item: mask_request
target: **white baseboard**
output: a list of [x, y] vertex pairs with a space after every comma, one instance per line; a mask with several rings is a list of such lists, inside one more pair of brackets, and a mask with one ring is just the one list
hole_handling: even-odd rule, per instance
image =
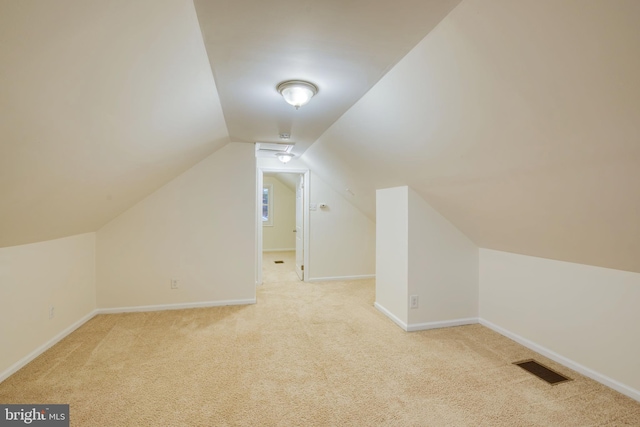
[[297, 249], [293, 248], [281, 248], [279, 249], [263, 249], [262, 252], [285, 252], [294, 251]]
[[489, 328], [502, 335], [507, 337], [528, 348], [548, 358], [573, 370], [602, 384], [615, 390], [635, 400], [640, 402], [640, 391], [634, 389], [582, 365], [557, 353], [529, 340], [490, 322], [484, 319], [480, 318], [479, 323]]
[[125, 307], [107, 308], [97, 309], [98, 314], [111, 314], [133, 312], [144, 312], [155, 311], [174, 310], [196, 308], [216, 307], [220, 306], [256, 304], [256, 299], [231, 300], [186, 303], [156, 305], [138, 306]]
[[93, 310], [52, 338], [12, 365], [10, 367], [0, 374], [0, 383], [2, 382], [46, 351], [54, 345], [70, 334], [89, 320], [98, 314], [98, 310]]
[[256, 298], [243, 300], [234, 300], [203, 302], [176, 304], [116, 308], [96, 309], [83, 317], [42, 345], [24, 357], [4, 371], [0, 373], [0, 383], [22, 368], [71, 333], [98, 314], [110, 314], [130, 312], [134, 312], [157, 311], [220, 306], [255, 304]]
[[389, 318], [404, 330], [407, 331], [407, 324], [401, 320], [396, 316], [377, 302], [374, 302], [374, 307], [377, 309]]
[[474, 324], [478, 324], [479, 320], [478, 318], [463, 318], [461, 319], [456, 319], [443, 321], [439, 321], [423, 323], [412, 324], [408, 324], [406, 330], [409, 332], [425, 330], [459, 326]]
[[477, 318], [467, 318], [423, 323], [407, 324], [377, 302], [375, 302], [374, 307], [376, 308], [388, 317], [405, 331], [410, 332], [433, 329], [467, 325], [472, 324], [477, 324], [479, 319]]
[[352, 280], [371, 279], [376, 277], [374, 273], [373, 275], [361, 275], [347, 276], [325, 277], [310, 278], [305, 281], [313, 282], [334, 281], [347, 281]]

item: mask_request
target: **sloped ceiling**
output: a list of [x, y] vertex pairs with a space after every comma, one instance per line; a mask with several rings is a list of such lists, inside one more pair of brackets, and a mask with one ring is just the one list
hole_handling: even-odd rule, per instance
[[161, 0], [1, 0], [0, 5], [0, 247], [51, 239], [95, 230], [157, 188], [228, 142], [228, 134], [193, 4], [189, 1]]
[[[246, 142], [278, 142], [280, 133], [288, 133], [295, 144], [293, 153], [300, 155], [336, 120], [379, 80], [383, 75], [421, 40], [458, 4], [460, 0], [237, 0], [194, 0], [229, 131], [232, 140]], [[307, 80], [319, 86], [319, 92], [309, 104], [298, 110], [285, 103], [275, 88], [281, 81], [297, 79]]]
[[[250, 143], [277, 141], [279, 132], [291, 132], [299, 155], [443, 18], [460, 0], [337, 1], [277, 0], [193, 0], [0, 0], [0, 201], [0, 247], [40, 241], [95, 230], [230, 140]], [[274, 88], [281, 80], [309, 78], [321, 87], [314, 103], [298, 111], [285, 104]]]
[[[373, 219], [375, 215], [375, 189], [408, 184], [481, 247], [640, 272], [640, 3], [636, 0], [464, 0], [338, 1], [276, 0], [272, 1], [188, 0], [0, 0], [0, 247], [45, 240], [94, 230], [229, 141], [277, 140], [277, 133], [290, 130], [297, 142], [296, 151], [315, 172]], [[296, 112], [275, 94], [275, 83], [290, 78], [310, 78], [321, 87], [316, 100]]]
[[579, 263], [640, 272], [640, 24], [640, 2], [633, 0], [597, 1], [557, 0], [478, 0], [462, 2], [414, 49], [307, 151], [302, 159], [372, 218], [375, 214], [375, 188], [409, 185], [481, 247]]
[[[296, 190], [297, 182], [299, 174], [289, 173], [274, 173], [273, 176], [277, 179], [284, 185], [292, 191], [295, 192]], [[265, 176], [271, 174], [265, 173]]]

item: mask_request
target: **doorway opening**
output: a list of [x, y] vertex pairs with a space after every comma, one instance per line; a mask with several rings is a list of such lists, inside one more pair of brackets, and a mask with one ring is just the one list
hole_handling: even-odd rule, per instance
[[258, 168], [257, 177], [257, 206], [256, 279], [256, 284], [260, 285], [265, 281], [305, 281], [309, 268], [309, 171], [305, 169]]

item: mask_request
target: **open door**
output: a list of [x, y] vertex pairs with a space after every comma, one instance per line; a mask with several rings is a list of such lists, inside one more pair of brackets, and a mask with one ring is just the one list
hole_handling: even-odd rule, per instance
[[296, 239], [296, 272], [300, 280], [304, 280], [304, 189], [304, 177], [301, 173], [298, 177], [296, 188], [296, 223], [295, 227]]
[[296, 252], [295, 257], [295, 269], [300, 280], [304, 281], [308, 274], [310, 262], [309, 255], [309, 223], [308, 219], [309, 211], [309, 191], [310, 173], [308, 169], [265, 167], [258, 167], [257, 171], [256, 214], [256, 285], [261, 285], [263, 282], [262, 278], [263, 274], [262, 268], [263, 262], [263, 205], [264, 173], [279, 173], [291, 175], [295, 175], [290, 184], [294, 183], [296, 196], [295, 205], [296, 222], [293, 231], [296, 236], [295, 241]]

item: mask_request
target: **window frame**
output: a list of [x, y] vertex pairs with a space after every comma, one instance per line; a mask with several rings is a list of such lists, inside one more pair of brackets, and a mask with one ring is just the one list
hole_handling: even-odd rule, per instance
[[262, 212], [264, 212], [264, 205], [265, 207], [264, 198], [264, 190], [267, 190], [267, 218], [266, 221], [263, 214], [262, 218], [262, 226], [273, 226], [273, 196], [274, 198], [273, 189], [273, 184], [267, 183], [263, 183], [263, 208]]

